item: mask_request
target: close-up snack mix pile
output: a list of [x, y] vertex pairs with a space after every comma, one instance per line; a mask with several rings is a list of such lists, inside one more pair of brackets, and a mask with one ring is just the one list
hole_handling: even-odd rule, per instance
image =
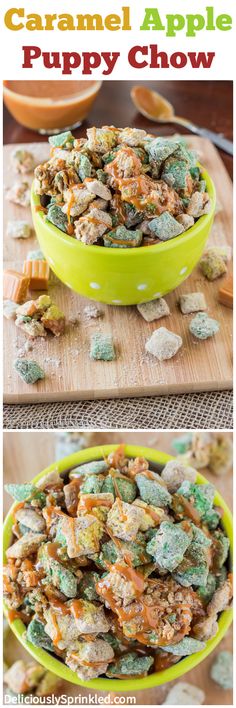
[[224, 510], [214, 505], [215, 489], [211, 483], [198, 484], [196, 469], [180, 460], [170, 460], [158, 470], [143, 457], [127, 458], [124, 444], [102, 458], [76, 467], [60, 474], [56, 468], [36, 483], [6, 484], [6, 490], [17, 503], [14, 508], [13, 544], [6, 551], [7, 562], [4, 568], [5, 598], [10, 621], [19, 616], [26, 625], [26, 641], [55, 655], [84, 681], [101, 676], [121, 679], [139, 677], [170, 667], [184, 658], [204, 650], [209, 640], [217, 634], [219, 614], [228, 607], [232, 596], [232, 583], [229, 561], [229, 541], [220, 522]]
[[211, 205], [204, 178], [195, 153], [187, 148], [185, 141], [180, 138], [153, 138], [145, 130], [127, 127], [120, 129], [110, 126], [99, 128], [94, 127], [87, 129], [87, 138], [75, 139], [70, 131], [48, 138], [51, 146], [50, 160], [36, 167], [34, 187], [36, 194], [40, 195], [41, 205], [45, 212], [45, 219], [52, 223], [62, 231], [89, 245], [93, 244], [115, 248], [127, 248], [151, 245], [174, 238], [190, 228], [200, 216], [208, 213]]

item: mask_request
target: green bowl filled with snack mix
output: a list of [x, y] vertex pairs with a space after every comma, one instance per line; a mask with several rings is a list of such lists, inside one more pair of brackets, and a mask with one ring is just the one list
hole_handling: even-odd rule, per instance
[[182, 676], [206, 658], [221, 640], [232, 621], [232, 611], [228, 608], [232, 594], [230, 563], [232, 544], [232, 518], [224, 500], [208, 481], [192, 468], [161, 452], [140, 446], [107, 445], [79, 451], [50, 466], [26, 485], [5, 485], [15, 502], [4, 521], [4, 565], [5, 612], [12, 630], [25, 648], [38, 662], [58, 676], [70, 682], [101, 690], [134, 691], [160, 685]]
[[70, 132], [48, 138], [51, 145], [49, 160], [36, 168], [31, 197], [32, 214], [37, 237], [46, 258], [52, 269], [63, 282], [81, 295], [109, 304], [130, 305], [159, 298], [175, 288], [188, 277], [201, 257], [212, 225], [215, 208], [215, 189], [209, 174], [199, 165], [195, 153], [187, 148], [184, 140], [180, 138], [154, 138], [142, 130], [132, 128], [96, 127], [87, 129], [87, 138], [75, 139]]

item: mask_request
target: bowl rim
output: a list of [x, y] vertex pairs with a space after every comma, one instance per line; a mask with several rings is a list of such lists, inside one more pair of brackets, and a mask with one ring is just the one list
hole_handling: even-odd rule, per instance
[[35, 179], [33, 181], [31, 191], [31, 206], [33, 219], [39, 228], [42, 227], [61, 240], [66, 244], [78, 249], [78, 253], [83, 249], [88, 255], [97, 253], [97, 255], [107, 253], [112, 257], [119, 258], [130, 258], [134, 255], [144, 257], [144, 253], [152, 254], [157, 253], [167, 252], [180, 243], [186, 244], [200, 232], [208, 226], [212, 219], [216, 208], [216, 192], [214, 183], [207, 170], [198, 163], [207, 186], [207, 191], [211, 200], [211, 207], [209, 213], [200, 217], [193, 226], [186, 231], [172, 239], [158, 243], [152, 246], [137, 247], [124, 249], [120, 248], [111, 248], [102, 246], [90, 245], [85, 244], [70, 236], [51, 223], [46, 221], [44, 212], [36, 209], [40, 204], [40, 196], [35, 193], [34, 188]]
[[[224, 636], [232, 621], [233, 614], [231, 608], [222, 612], [218, 621], [218, 631], [214, 638], [207, 641], [205, 649], [181, 660], [176, 664], [162, 671], [150, 674], [143, 678], [135, 679], [110, 679], [99, 678], [88, 681], [83, 681], [79, 679], [76, 673], [45, 650], [35, 646], [24, 639], [25, 625], [19, 618], [9, 622], [11, 629], [25, 649], [43, 666], [64, 680], [79, 685], [94, 689], [105, 691], [114, 690], [123, 692], [130, 691], [136, 691], [164, 684], [182, 676], [203, 661], [215, 648]], [[78, 451], [51, 464], [32, 479], [31, 483], [35, 483], [43, 476], [56, 468], [61, 472], [87, 462], [102, 458], [118, 448], [118, 444], [96, 446]], [[164, 465], [175, 457], [152, 448], [135, 445], [125, 445], [125, 451], [128, 457], [140, 456], [145, 457], [151, 462], [158, 463]], [[214, 503], [222, 507], [224, 512], [222, 519], [224, 529], [230, 541], [230, 557], [232, 561], [233, 529], [232, 515], [226, 503], [216, 489]], [[12, 514], [17, 502], [11, 507], [4, 521], [3, 528], [3, 553], [5, 562], [5, 553], [11, 540], [13, 519]], [[197, 471], [197, 483], [205, 485], [209, 481]], [[8, 612], [7, 603], [3, 603], [5, 617], [8, 619]]]
[[[95, 93], [99, 91], [102, 85], [102, 80], [94, 80], [95, 85], [77, 93], [78, 94], [73, 94], [66, 99], [61, 98], [57, 100], [53, 100], [49, 98], [37, 96], [33, 97], [23, 93], [18, 93], [11, 88], [3, 81], [3, 98], [4, 94], [12, 96], [17, 97], [18, 102], [26, 100], [28, 104], [34, 107], [39, 104], [42, 108], [46, 104], [52, 106], [78, 102], [79, 95], [84, 99]], [[61, 132], [67, 132], [62, 130], [61, 130]]]

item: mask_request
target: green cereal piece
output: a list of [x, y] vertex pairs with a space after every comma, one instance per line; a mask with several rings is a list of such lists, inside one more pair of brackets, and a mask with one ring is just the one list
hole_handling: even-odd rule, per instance
[[91, 176], [92, 172], [92, 165], [90, 161], [86, 155], [82, 153], [80, 153], [79, 160], [79, 165], [77, 171], [80, 178], [83, 183], [86, 178], [87, 178]]
[[41, 367], [34, 361], [21, 358], [17, 358], [14, 363], [14, 367], [20, 377], [25, 383], [29, 384], [33, 384], [40, 380], [45, 378], [45, 374]]
[[150, 656], [141, 656], [135, 652], [130, 652], [118, 658], [110, 664], [106, 674], [108, 677], [112, 678], [116, 676], [128, 676], [135, 675], [135, 676], [147, 674], [154, 661], [154, 658]]
[[220, 517], [219, 513], [212, 508], [215, 492], [214, 486], [211, 484], [196, 485], [191, 483], [186, 479], [181, 485], [178, 490], [178, 495], [182, 495], [188, 499], [193, 498], [194, 505], [203, 521], [208, 525], [210, 529], [215, 529], [219, 523]]
[[191, 523], [192, 533], [193, 531], [193, 537], [192, 544], [200, 544], [201, 547], [209, 548], [212, 544], [212, 539], [207, 536], [206, 535], [199, 527], [195, 526], [195, 524]]
[[197, 338], [203, 340], [215, 335], [219, 331], [220, 327], [219, 323], [215, 320], [211, 318], [205, 313], [199, 312], [191, 321], [189, 325], [189, 329], [191, 333]]
[[114, 229], [106, 234], [103, 238], [105, 247], [118, 248], [125, 248], [136, 247], [140, 246], [142, 241], [143, 235], [140, 229], [133, 230], [129, 230], [123, 225], [119, 225]]
[[78, 588], [78, 596], [84, 600], [93, 601], [95, 600], [99, 601], [99, 597], [96, 591], [96, 584], [100, 578], [99, 574], [93, 571], [88, 571], [83, 574], [83, 577], [80, 582]]
[[207, 582], [208, 572], [208, 562], [206, 549], [199, 543], [192, 542], [189, 547], [184, 558], [173, 574], [175, 580], [185, 587], [190, 587], [191, 585], [200, 586], [205, 586]]
[[224, 566], [223, 566], [218, 574], [217, 573], [216, 580], [216, 588], [220, 587], [224, 582], [227, 578], [228, 572], [227, 573], [227, 568]]
[[112, 335], [100, 333], [101, 332], [96, 332], [92, 335], [90, 353], [90, 358], [96, 360], [111, 361], [115, 359], [116, 357], [115, 351], [112, 338]]
[[98, 461], [93, 461], [81, 465], [72, 470], [69, 475], [70, 479], [86, 475], [97, 475], [105, 473], [108, 469], [109, 468], [107, 462], [104, 460], [100, 460]]
[[42, 648], [48, 651], [54, 651], [54, 647], [50, 638], [45, 632], [43, 623], [39, 620], [37, 618], [33, 618], [29, 624], [27, 628], [26, 635], [26, 640], [30, 642], [35, 646]]
[[112, 540], [109, 541], [103, 544], [102, 549], [100, 556], [100, 560], [105, 568], [106, 566], [106, 561], [111, 564], [113, 564], [119, 559], [125, 559], [126, 553], [129, 557], [133, 567], [136, 567], [151, 562], [151, 555], [148, 554], [146, 548], [146, 541], [142, 534], [138, 533], [136, 541], [123, 542], [123, 544], [121, 540], [119, 543], [119, 549]]
[[127, 202], [123, 202], [122, 209], [125, 216], [125, 225], [128, 229], [129, 228], [138, 224], [143, 220], [143, 212], [137, 210], [133, 204]]
[[205, 585], [200, 585], [198, 588], [197, 593], [201, 600], [203, 601], [204, 605], [208, 604], [212, 598], [217, 587], [217, 580], [216, 576], [211, 573], [208, 573], [207, 580]]
[[27, 261], [33, 261], [38, 260], [36, 261], [46, 260], [46, 259], [43, 253], [40, 249], [37, 250], [29, 251], [27, 255]]
[[125, 648], [126, 648], [118, 638], [113, 634], [108, 632], [103, 634], [104, 633], [99, 634], [99, 638], [100, 637], [108, 643], [112, 648], [114, 652], [114, 653], [118, 654], [125, 650]]
[[210, 674], [211, 678], [222, 688], [226, 690], [233, 688], [233, 656], [231, 652], [225, 650], [225, 651], [220, 651], [211, 667]]
[[61, 563], [54, 559], [49, 555], [48, 544], [44, 544], [40, 549], [38, 555], [39, 560], [53, 585], [59, 589], [66, 597], [71, 598], [75, 597], [77, 594], [78, 580], [70, 570], [64, 567]]
[[55, 204], [53, 204], [49, 206], [48, 211], [46, 216], [46, 220], [64, 232], [67, 233], [68, 220], [67, 215], [63, 213], [62, 208]]
[[35, 494], [36, 491], [37, 493], [37, 489], [34, 484], [27, 483], [29, 484], [6, 484], [4, 487], [7, 493], [11, 495], [15, 500], [20, 502], [32, 498]]
[[190, 168], [190, 174], [193, 179], [198, 181], [200, 177], [200, 171], [199, 167], [195, 166]]
[[149, 158], [160, 165], [163, 162], [179, 148], [179, 142], [170, 139], [156, 138], [146, 145], [146, 149], [149, 155]]
[[148, 479], [145, 475], [141, 474], [137, 474], [135, 478], [139, 491], [141, 499], [147, 503], [159, 507], [165, 507], [171, 503], [171, 495], [164, 486], [154, 479]]
[[149, 222], [149, 229], [155, 236], [161, 240], [166, 241], [174, 238], [184, 232], [184, 227], [167, 211], [158, 216]]
[[180, 436], [178, 438], [174, 438], [171, 443], [172, 447], [178, 455], [184, 454], [185, 453], [190, 449], [192, 441], [192, 433], [187, 433]]
[[198, 186], [198, 191], [204, 193], [207, 191], [206, 181], [204, 179], [200, 179]]
[[108, 175], [102, 169], [98, 169], [97, 171], [96, 169], [96, 175], [98, 180], [104, 184], [108, 183], [107, 182]]
[[102, 491], [105, 492], [111, 492], [114, 496], [114, 497], [118, 496], [124, 501], [131, 504], [136, 497], [137, 493], [137, 487], [135, 482], [131, 479], [127, 478], [127, 479], [119, 477], [108, 475], [104, 481]]
[[164, 520], [153, 538], [147, 545], [147, 550], [161, 569], [169, 570], [170, 572], [177, 568], [183, 559], [185, 552], [190, 544], [191, 540], [191, 536], [182, 529], [181, 524], [174, 524]]
[[177, 191], [180, 190], [185, 190], [187, 186], [187, 178], [189, 174], [188, 166], [184, 160], [177, 160], [175, 156], [169, 158], [165, 163], [161, 174], [161, 178], [171, 187]]
[[169, 644], [162, 647], [163, 650], [174, 655], [181, 656], [188, 656], [203, 650], [206, 646], [206, 643], [190, 637], [184, 637], [181, 641], [173, 645]]
[[102, 476], [90, 475], [89, 474], [83, 483], [80, 488], [80, 492], [83, 494], [98, 494], [103, 491], [102, 490], [104, 481], [104, 477]]
[[229, 538], [225, 536], [221, 530], [216, 530], [213, 535], [214, 541], [214, 566], [217, 570], [221, 569], [227, 559], [230, 545]]
[[70, 130], [69, 130], [56, 135], [53, 135], [49, 137], [49, 143], [54, 147], [59, 147], [64, 148], [62, 147], [72, 146], [74, 139], [72, 134]]

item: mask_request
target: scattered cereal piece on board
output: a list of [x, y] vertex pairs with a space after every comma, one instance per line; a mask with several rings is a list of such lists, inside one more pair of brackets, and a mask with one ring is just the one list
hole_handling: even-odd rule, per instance
[[32, 234], [32, 229], [30, 225], [27, 221], [23, 220], [10, 220], [7, 224], [7, 236], [16, 239], [25, 239], [29, 238]]
[[13, 301], [18, 304], [22, 303], [25, 299], [27, 294], [28, 289], [30, 280], [27, 276], [14, 270], [4, 270], [3, 277], [3, 298]]
[[183, 314], [188, 314], [194, 312], [202, 311], [207, 309], [205, 298], [203, 293], [199, 292], [192, 293], [186, 294], [180, 296], [180, 309]]
[[98, 319], [98, 318], [103, 316], [103, 312], [94, 304], [90, 304], [86, 306], [83, 311], [86, 318], [91, 319]]
[[154, 356], [160, 361], [172, 358], [175, 355], [182, 345], [182, 338], [178, 335], [170, 331], [164, 327], [160, 327], [160, 328], [154, 331], [150, 338], [145, 345], [146, 350]]
[[97, 360], [101, 360], [108, 361], [116, 359], [115, 351], [113, 343], [112, 336], [108, 334], [104, 334], [97, 332], [93, 334], [91, 341], [90, 358]]
[[26, 181], [21, 182], [17, 182], [13, 184], [11, 188], [7, 191], [6, 195], [6, 199], [11, 202], [18, 204], [24, 207], [30, 206], [30, 184]]
[[45, 328], [50, 330], [55, 336], [59, 336], [64, 333], [65, 329], [65, 315], [56, 305], [52, 304], [46, 309], [41, 319], [42, 324]]
[[192, 439], [192, 433], [184, 433], [184, 434], [175, 438], [171, 441], [171, 445], [175, 452], [179, 455], [186, 453], [191, 447]]
[[27, 261], [44, 260], [46, 260], [44, 255], [42, 251], [39, 249], [35, 250], [33, 250], [28, 252], [26, 257]]
[[227, 272], [227, 267], [224, 258], [220, 255], [214, 252], [214, 253], [210, 252], [206, 252], [202, 257], [199, 263], [200, 268], [203, 274], [208, 280], [213, 281]]
[[211, 667], [210, 674], [211, 678], [222, 688], [226, 690], [233, 688], [233, 656], [231, 652], [227, 651], [221, 651], [217, 656]]
[[35, 259], [37, 260], [28, 260], [24, 261], [23, 267], [23, 271], [26, 276], [30, 278], [29, 287], [30, 290], [47, 290], [49, 281], [49, 273], [50, 271], [49, 266], [46, 260], [41, 260]]
[[27, 150], [23, 148], [18, 148], [12, 153], [11, 158], [13, 166], [16, 172], [23, 174], [33, 171], [35, 166], [35, 160], [34, 156], [31, 152]]
[[40, 379], [44, 379], [45, 377], [44, 371], [42, 369], [37, 363], [38, 362], [20, 358], [22, 359], [16, 359], [14, 363], [14, 367], [20, 377], [24, 382], [28, 384], [32, 384], [36, 382]]
[[189, 330], [195, 337], [199, 339], [204, 340], [215, 335], [219, 331], [220, 327], [219, 323], [214, 319], [209, 317], [206, 313], [200, 312], [192, 319], [189, 325]]
[[232, 248], [226, 244], [225, 246], [210, 246], [205, 250], [203, 255], [212, 255], [221, 256], [225, 262], [226, 263], [230, 261], [232, 257]]
[[3, 303], [3, 314], [6, 319], [13, 319], [13, 321], [16, 317], [17, 304], [14, 302], [10, 300], [4, 300]]
[[147, 322], [151, 322], [156, 319], [159, 319], [170, 314], [170, 311], [165, 299], [161, 298], [159, 299], [137, 305], [138, 310], [142, 316]]
[[34, 339], [36, 337], [46, 337], [47, 332], [41, 322], [35, 319], [25, 316], [19, 315], [21, 316], [17, 316], [15, 323], [17, 327], [25, 332], [29, 337], [30, 338]]
[[163, 705], [202, 705], [205, 699], [205, 695], [203, 691], [197, 687], [191, 684], [184, 682], [179, 682], [172, 687], [167, 695]]
[[223, 434], [219, 432], [216, 432], [210, 450], [209, 468], [212, 473], [218, 476], [222, 475], [227, 474], [232, 467], [233, 461], [233, 450], [232, 441]]

